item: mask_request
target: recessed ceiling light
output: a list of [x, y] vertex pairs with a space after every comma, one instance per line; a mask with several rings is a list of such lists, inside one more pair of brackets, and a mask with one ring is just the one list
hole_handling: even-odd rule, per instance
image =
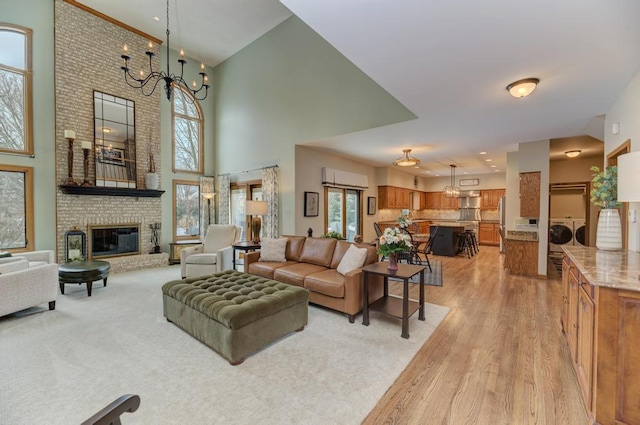
[[440, 174], [435, 174], [435, 176], [440, 176]]
[[497, 169], [493, 171], [497, 172], [501, 172], [500, 171], [499, 169]]
[[478, 153], [481, 155], [485, 155], [488, 153], [485, 151], [483, 151]]
[[160, 18], [158, 16], [154, 16], [153, 19], [156, 21], [160, 21]]
[[462, 173], [465, 174], [465, 175], [469, 173], [465, 171], [465, 172]]
[[492, 165], [489, 167], [493, 168], [498, 167], [496, 165]]
[[493, 160], [489, 158], [484, 160], [487, 162], [491, 162]]
[[105, 133], [110, 133], [112, 130], [108, 127], [103, 127], [102, 131]]

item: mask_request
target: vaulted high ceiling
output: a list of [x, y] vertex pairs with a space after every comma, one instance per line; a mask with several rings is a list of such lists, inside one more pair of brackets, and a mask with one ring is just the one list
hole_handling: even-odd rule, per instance
[[[636, 0], [538, 0], [534, 2], [519, 2], [507, 0], [406, 0], [400, 1], [308, 0], [229, 0], [182, 0], [177, 3], [171, 2], [172, 46], [184, 46], [188, 54], [214, 66], [290, 16], [289, 9], [415, 114], [418, 119], [323, 140], [309, 140], [309, 144], [379, 166], [389, 165], [406, 148], [423, 161], [421, 168], [408, 170], [424, 176], [448, 172], [448, 164], [457, 163], [459, 172], [482, 173], [504, 168], [506, 151], [515, 150], [518, 142], [589, 135], [600, 138], [604, 132], [602, 114], [606, 113], [640, 67], [640, 2]], [[166, 4], [161, 1], [139, 0], [131, 10], [132, 3], [124, 0], [79, 0], [84, 4], [164, 40]], [[504, 89], [511, 81], [534, 76], [542, 80], [532, 96], [521, 99], [512, 98]], [[494, 169], [484, 160], [491, 156]]]

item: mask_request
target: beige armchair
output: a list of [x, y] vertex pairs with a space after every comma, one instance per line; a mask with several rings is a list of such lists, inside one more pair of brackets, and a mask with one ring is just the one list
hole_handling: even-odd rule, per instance
[[58, 272], [57, 265], [53, 260], [53, 251], [35, 251], [33, 252], [16, 254], [12, 261], [5, 261], [0, 264], [0, 317], [9, 314], [48, 302], [50, 311], [54, 309], [58, 291]]
[[211, 274], [220, 271], [232, 269], [233, 259], [233, 251], [232, 244], [240, 241], [243, 232], [241, 227], [233, 225], [225, 225], [213, 224], [208, 227], [205, 238], [202, 245], [185, 248], [180, 251], [181, 259], [181, 275], [183, 278]]

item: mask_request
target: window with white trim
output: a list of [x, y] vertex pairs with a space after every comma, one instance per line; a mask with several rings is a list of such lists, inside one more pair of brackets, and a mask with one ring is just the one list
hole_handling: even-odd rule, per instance
[[173, 94], [172, 109], [173, 139], [173, 170], [182, 172], [203, 173], [203, 117], [201, 109], [198, 103], [189, 92], [185, 91], [179, 86], [175, 86]]

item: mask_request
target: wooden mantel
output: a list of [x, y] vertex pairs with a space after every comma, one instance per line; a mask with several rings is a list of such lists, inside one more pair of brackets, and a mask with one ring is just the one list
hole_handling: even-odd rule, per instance
[[63, 185], [59, 185], [59, 187], [63, 193], [73, 195], [86, 195], [109, 196], [147, 197], [161, 197], [165, 191], [161, 190], [140, 189], [134, 188], [103, 187], [89, 186]]

